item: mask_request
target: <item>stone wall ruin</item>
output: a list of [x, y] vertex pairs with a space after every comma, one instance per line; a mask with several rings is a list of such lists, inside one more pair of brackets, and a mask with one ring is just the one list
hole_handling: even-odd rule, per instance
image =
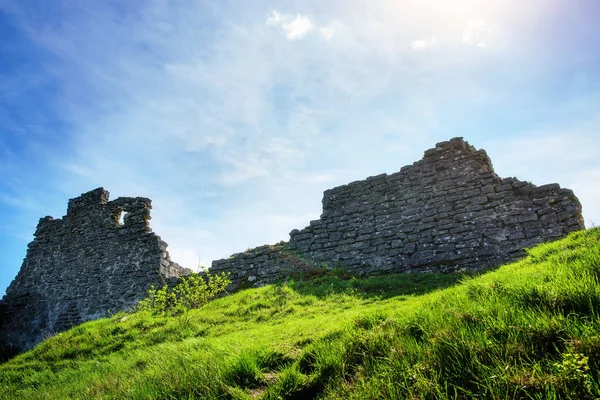
[[[230, 273], [233, 288], [264, 285], [289, 275], [322, 267], [343, 269], [355, 275], [413, 272], [449, 272], [490, 268], [521, 257], [526, 247], [565, 236], [584, 227], [580, 203], [571, 190], [563, 189], [557, 184], [538, 186], [512, 178], [503, 179], [497, 176], [485, 151], [476, 149], [460, 138], [455, 138], [426, 151], [422, 159], [392, 174], [383, 174], [324, 191], [322, 216], [301, 230], [292, 230], [289, 241], [270, 246], [262, 246], [213, 262], [210, 273]], [[151, 285], [160, 286], [167, 280], [192, 273], [170, 260], [165, 244], [149, 227], [151, 203], [150, 199], [122, 197], [109, 202], [109, 193], [100, 187], [69, 201], [67, 215], [61, 219], [41, 218], [20, 271], [0, 303], [0, 359], [33, 346], [45, 337], [85, 321], [105, 316], [108, 310], [116, 311], [129, 308], [145, 295]]]
[[392, 174], [383, 174], [324, 191], [322, 217], [301, 230], [292, 230], [289, 241], [272, 246], [262, 246], [212, 263], [211, 273], [231, 273], [234, 285], [253, 286], [269, 283], [291, 272], [316, 267], [340, 268], [356, 275], [413, 272], [451, 272], [459, 270], [475, 270], [494, 267], [521, 257], [527, 247], [566, 236], [570, 232], [584, 228], [580, 203], [571, 190], [563, 189], [557, 184], [538, 186], [512, 178], [502, 179], [494, 172], [491, 161], [484, 150], [477, 150], [461, 138], [455, 138], [426, 151], [422, 159]]
[[108, 310], [116, 311], [130, 308], [145, 296], [151, 285], [162, 286], [166, 279], [192, 273], [170, 260], [166, 243], [149, 228], [151, 200], [146, 198], [121, 197], [109, 202], [109, 191], [99, 188], [69, 200], [67, 214], [60, 220], [48, 216], [40, 219], [33, 240], [28, 246], [27, 255], [17, 276], [8, 288], [2, 302], [3, 313], [0, 323], [0, 350], [5, 353], [4, 357], [16, 352], [29, 349], [45, 337], [67, 329], [82, 322], [106, 316]]

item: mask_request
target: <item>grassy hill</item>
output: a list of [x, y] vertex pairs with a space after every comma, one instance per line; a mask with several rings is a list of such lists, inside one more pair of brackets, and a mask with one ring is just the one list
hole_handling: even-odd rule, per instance
[[526, 259], [479, 276], [409, 274], [358, 279], [328, 274], [309, 282], [295, 281], [241, 292], [215, 300], [201, 309], [169, 317], [140, 312], [87, 323], [50, 338], [32, 350], [0, 366], [0, 399], [354, 399], [533, 398], [580, 399], [600, 397], [600, 285], [600, 229], [590, 229], [530, 250]]

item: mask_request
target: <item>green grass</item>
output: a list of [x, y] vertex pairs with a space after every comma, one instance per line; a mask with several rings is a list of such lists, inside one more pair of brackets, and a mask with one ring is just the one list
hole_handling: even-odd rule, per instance
[[526, 259], [479, 276], [413, 274], [354, 279], [343, 276], [322, 276], [312, 281], [296, 281], [248, 290], [217, 299], [201, 309], [173, 317], [151, 315], [147, 312], [116, 315], [112, 318], [90, 322], [50, 338], [33, 349], [0, 366], [0, 398], [5, 399], [443, 399], [447, 398], [530, 399], [591, 399], [600, 397], [600, 285], [600, 228], [570, 234], [568, 238], [531, 249]]

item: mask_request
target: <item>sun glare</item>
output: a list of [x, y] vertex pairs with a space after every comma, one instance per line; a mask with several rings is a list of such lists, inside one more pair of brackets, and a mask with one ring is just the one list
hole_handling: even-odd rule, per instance
[[416, 0], [416, 1], [438, 9], [459, 10], [467, 10], [474, 7], [478, 4], [484, 3], [484, 0]]

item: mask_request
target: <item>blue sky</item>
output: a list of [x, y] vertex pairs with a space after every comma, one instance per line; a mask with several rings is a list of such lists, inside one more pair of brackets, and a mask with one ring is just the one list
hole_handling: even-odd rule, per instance
[[168, 242], [172, 258], [190, 268], [259, 245], [288, 239], [288, 232], [318, 218], [324, 189], [385, 172], [391, 173], [415, 161], [437, 142], [461, 135], [473, 145], [487, 150], [499, 175], [543, 184], [555, 182], [574, 190], [582, 202], [587, 226], [600, 223], [600, 23], [599, 0], [469, 0], [193, 1], [189, 0], [103, 1], [0, 1], [0, 253], [0, 294], [17, 273], [40, 216], [64, 216], [68, 199], [101, 185], [117, 196], [143, 196], [153, 198], [152, 229]]

